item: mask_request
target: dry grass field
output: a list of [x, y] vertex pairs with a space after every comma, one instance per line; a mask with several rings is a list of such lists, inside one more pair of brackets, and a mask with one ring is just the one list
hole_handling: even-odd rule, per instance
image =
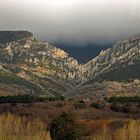
[[[51, 140], [48, 128], [45, 123], [44, 123], [38, 119], [34, 119], [29, 121], [26, 117], [22, 117], [10, 114], [10, 113], [6, 114], [1, 114], [0, 117], [0, 140]], [[86, 126], [85, 128], [90, 130], [91, 132], [88, 134], [83, 133], [85, 136], [82, 137], [82, 140], [139, 140], [140, 138], [140, 121], [138, 120], [134, 120], [130, 119], [132, 120], [119, 121], [107, 120], [98, 120], [90, 121], [90, 123], [82, 122], [79, 124], [82, 126]]]
[[70, 112], [74, 114], [75, 119], [78, 124], [80, 129], [82, 129], [82, 133], [83, 137], [82, 140], [139, 140], [140, 138], [139, 129], [140, 131], [140, 121], [138, 121], [140, 114], [138, 113], [130, 113], [118, 112], [112, 111], [107, 105], [103, 108], [95, 108], [90, 106], [93, 101], [89, 102], [73, 101], [45, 101], [47, 102], [25, 103], [4, 103], [0, 104], [0, 140], [50, 140], [49, 130], [50, 126], [54, 119], [55, 119], [59, 116], [64, 112]]
[[10, 114], [2, 114], [4, 115], [0, 115], [0, 140], [50, 140], [50, 138], [49, 134], [47, 130], [47, 128], [40, 120], [36, 119], [32, 120], [33, 121], [28, 121], [25, 117], [21, 117]]
[[124, 124], [124, 126], [118, 129], [117, 129], [114, 131], [110, 129], [105, 126], [92, 136], [88, 139], [93, 140], [140, 140], [140, 121], [136, 120], [130, 120], [130, 121]]

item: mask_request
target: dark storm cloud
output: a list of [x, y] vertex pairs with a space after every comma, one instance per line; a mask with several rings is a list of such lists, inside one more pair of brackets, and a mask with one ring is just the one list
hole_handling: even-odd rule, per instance
[[140, 4], [139, 0], [22, 0], [0, 0], [0, 30], [28, 30], [33, 32], [39, 39], [44, 40], [51, 42], [61, 41], [69, 43], [73, 42], [79, 44], [83, 45], [89, 42], [101, 43], [108, 42], [113, 42], [130, 36], [136, 34], [140, 32]]

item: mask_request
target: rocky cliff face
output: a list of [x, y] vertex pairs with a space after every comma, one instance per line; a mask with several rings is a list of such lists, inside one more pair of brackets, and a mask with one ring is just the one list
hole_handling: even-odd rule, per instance
[[[137, 65], [138, 67], [140, 60], [140, 35], [137, 35], [127, 40], [121, 41], [115, 44], [113, 47], [101, 52], [98, 56], [83, 66], [82, 71], [80, 77], [82, 77], [81, 81], [84, 83], [85, 82], [89, 81], [102, 80], [103, 78], [107, 73], [114, 72], [114, 76], [115, 78], [115, 73], [118, 74], [115, 71], [119, 72], [118, 69], [124, 69], [127, 67], [132, 67], [135, 65]], [[140, 78], [140, 77], [136, 77], [136, 78]], [[125, 72], [124, 75], [126, 74]], [[139, 76], [138, 74], [137, 76]], [[104, 80], [106, 80], [105, 78]], [[130, 72], [131, 74], [131, 71]]]
[[113, 47], [101, 52], [98, 56], [86, 64], [84, 65], [79, 65], [77, 61], [73, 58], [69, 57], [68, 53], [67, 53], [60, 49], [46, 42], [40, 42], [34, 37], [32, 33], [25, 31], [14, 31], [16, 32], [8, 31], [1, 31], [0, 34], [0, 82], [4, 84], [8, 83], [16, 85], [19, 87], [26, 88], [26, 92], [32, 93], [32, 94], [36, 93], [40, 93], [50, 95], [61, 95], [67, 91], [72, 89], [74, 87], [87, 84], [101, 81], [110, 80], [115, 81], [119, 80], [140, 79], [140, 34], [134, 37], [127, 40], [121, 41], [115, 44]]
[[102, 100], [105, 98], [103, 97], [108, 97], [116, 95], [125, 96], [131, 96], [135, 95], [139, 96], [140, 90], [140, 35], [137, 35], [129, 39], [117, 42], [113, 47], [101, 52], [98, 56], [80, 68], [78, 72], [79, 80], [79, 86], [76, 87], [71, 90], [67, 91], [65, 94], [66, 97], [69, 98], [87, 99]]
[[[30, 70], [34, 73], [39, 74], [37, 75], [45, 74], [60, 78], [65, 80], [65, 79], [69, 81], [75, 77], [75, 71], [78, 70], [79, 65], [78, 64], [77, 60], [74, 59], [68, 56], [68, 54], [62, 50], [51, 45], [47, 43], [43, 43], [36, 40], [31, 33], [27, 32], [21, 32], [20, 30], [20, 33], [15, 32], [14, 37], [17, 40], [10, 39], [12, 40], [7, 39], [4, 40], [7, 42], [3, 42], [4, 38], [2, 41], [0, 44], [0, 60], [3, 64], [4, 65], [10, 69], [17, 69], [18, 67], [22, 69], [23, 70]], [[10, 31], [9, 34], [6, 31], [8, 39], [9, 38], [13, 38], [9, 35], [13, 36], [13, 35]], [[4, 36], [3, 33], [0, 33], [0, 38], [3, 38], [6, 36], [4, 31]]]
[[[19, 32], [0, 32], [0, 57], [1, 67], [3, 67], [16, 75], [16, 76], [32, 82], [37, 85], [41, 87], [44, 91], [46, 90], [52, 92], [57, 92], [56, 86], [51, 88], [50, 83], [55, 84], [53, 85], [57, 84], [59, 88], [64, 92], [67, 88], [64, 83], [68, 83], [68, 87], [71, 85], [75, 85], [76, 73], [78, 71], [79, 67], [77, 60], [68, 56], [68, 54], [62, 50], [53, 46], [46, 42], [44, 43], [37, 41], [34, 36], [29, 32], [21, 31]], [[44, 85], [46, 81], [46, 84], [44, 88]], [[61, 84], [63, 85], [58, 85]], [[55, 89], [56, 91], [53, 90]]]

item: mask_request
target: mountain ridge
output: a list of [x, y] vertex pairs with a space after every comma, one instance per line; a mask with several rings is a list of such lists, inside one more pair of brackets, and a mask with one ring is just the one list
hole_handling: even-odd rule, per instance
[[[33, 35], [32, 33], [24, 31], [13, 32], [9, 31], [11, 32], [6, 31], [6, 33], [4, 32], [0, 32], [0, 38], [7, 38], [5, 37], [9, 38], [4, 40], [8, 40], [7, 42], [3, 42], [3, 40], [0, 44], [0, 55], [1, 69], [5, 69], [11, 72], [15, 75], [16, 78], [21, 78], [27, 81], [36, 85], [43, 90], [43, 93], [50, 94], [59, 94], [65, 91], [73, 85], [75, 85], [75, 81], [74, 83], [73, 80], [75, 76], [75, 71], [78, 70], [79, 65], [78, 64], [77, 60], [68, 56], [68, 53], [67, 53], [60, 49], [46, 42], [45, 43], [37, 41]], [[14, 33], [14, 38], [16, 38], [17, 39], [13, 41], [13, 35]], [[4, 37], [2, 37], [2, 33], [4, 33]]]
[[[139, 61], [140, 49], [140, 34], [137, 35], [129, 39], [117, 42], [113, 47], [108, 49], [104, 51], [101, 51], [99, 55], [90, 61], [86, 64], [84, 66], [85, 69], [84, 74], [88, 76], [87, 77], [95, 74], [95, 78], [97, 74], [98, 76], [98, 72], [104, 72], [111, 69], [112, 68], [113, 70], [114, 65], [118, 65], [128, 61], [129, 65], [133, 63], [133, 61], [138, 59]], [[88, 70], [92, 69], [91, 70], [91, 71]], [[87, 80], [89, 79], [84, 79]], [[135, 57], [136, 55], [136, 59]]]
[[[140, 34], [137, 35], [129, 39], [117, 42], [113, 47], [103, 51], [101, 51], [99, 55], [87, 63], [82, 65], [78, 64], [77, 60], [71, 57], [63, 50], [51, 45], [47, 42], [39, 42], [33, 35], [33, 34], [27, 31], [0, 31], [0, 67], [1, 71], [5, 72], [5, 76], [9, 75], [10, 72], [13, 76], [14, 74], [13, 79], [15, 79], [19, 82], [15, 83], [20, 86], [22, 86], [18, 83], [27, 82], [25, 88], [29, 90], [31, 94], [42, 94], [48, 96], [60, 96], [75, 88], [97, 82], [101, 82], [106, 80], [111, 81], [117, 81], [119, 82], [125, 80], [140, 79], [139, 71], [140, 49]], [[125, 70], [128, 74], [128, 76], [124, 77], [120, 80], [117, 79], [122, 72], [119, 69], [124, 71], [124, 75], [126, 75]], [[137, 65], [137, 68], [133, 69], [133, 65]], [[28, 84], [34, 88], [29, 88]], [[126, 70], [128, 66], [130, 71]], [[131, 71], [134, 73], [130, 76]], [[1, 79], [1, 83], [5, 81]], [[38, 89], [34, 89], [35, 86]], [[3, 77], [5, 79], [8, 77]]]

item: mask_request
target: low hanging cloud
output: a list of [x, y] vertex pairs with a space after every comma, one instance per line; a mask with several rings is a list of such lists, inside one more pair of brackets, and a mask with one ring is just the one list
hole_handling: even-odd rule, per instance
[[95, 43], [114, 42], [121, 39], [140, 33], [140, 1], [138, 0], [0, 0], [0, 30], [27, 30], [31, 31], [41, 40], [47, 41], [52, 43], [58, 41], [66, 43], [76, 43], [82, 46], [89, 42], [91, 43]]

